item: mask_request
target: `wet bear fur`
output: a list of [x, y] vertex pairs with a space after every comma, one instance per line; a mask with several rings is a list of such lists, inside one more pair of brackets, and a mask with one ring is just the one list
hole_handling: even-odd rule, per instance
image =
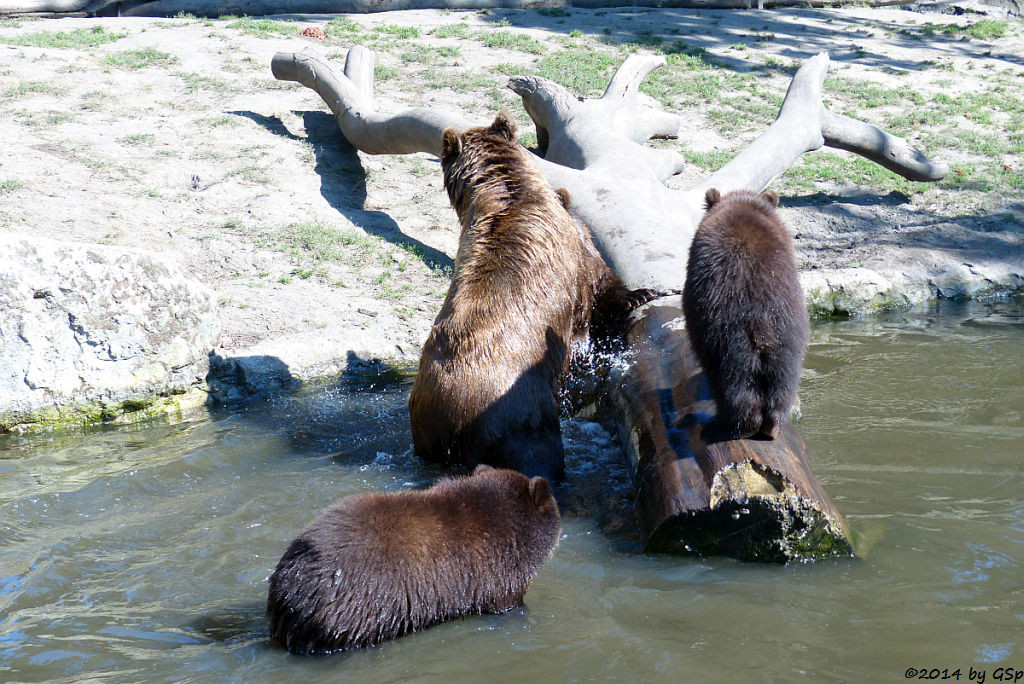
[[586, 336], [596, 303], [601, 306], [600, 320], [615, 320], [653, 295], [648, 290], [630, 290], [612, 273], [594, 246], [587, 228], [568, 214], [569, 192], [552, 190], [528, 151], [516, 142], [514, 122], [502, 111], [490, 126], [443, 131], [441, 162], [445, 187], [462, 225], [452, 283], [426, 342], [409, 401], [414, 451], [427, 460], [472, 467], [482, 462], [556, 480], [564, 478], [564, 456], [559, 425], [558, 390], [568, 367], [573, 340]]
[[754, 436], [775, 438], [780, 424], [787, 420], [796, 400], [802, 364], [809, 339], [809, 325], [792, 240], [776, 212], [779, 199], [774, 192], [733, 191], [723, 197], [717, 189], [709, 189], [705, 198], [707, 211], [691, 243], [683, 300], [686, 328], [696, 355], [705, 371], [717, 409], [717, 438], [734, 439]]
[[521, 604], [531, 579], [553, 553], [559, 541], [561, 526], [557, 504], [544, 478], [529, 479], [516, 472], [481, 466], [470, 476], [442, 479], [426, 490], [363, 494], [344, 498], [325, 510], [292, 541], [269, 581], [267, 612], [271, 636], [295, 653], [321, 653], [368, 646], [465, 615], [504, 612]]

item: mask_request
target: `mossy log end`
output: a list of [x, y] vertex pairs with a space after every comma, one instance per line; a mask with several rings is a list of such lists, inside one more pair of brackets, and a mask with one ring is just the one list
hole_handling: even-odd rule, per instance
[[635, 480], [638, 517], [648, 552], [731, 556], [747, 561], [786, 562], [853, 554], [849, 531], [838, 511], [812, 473], [802, 439], [793, 424], [784, 424], [776, 440], [735, 440], [706, 443], [703, 435], [716, 414], [713, 399], [684, 328], [679, 296], [662, 298], [645, 309], [630, 330], [627, 346], [634, 355], [610, 376], [608, 402]]

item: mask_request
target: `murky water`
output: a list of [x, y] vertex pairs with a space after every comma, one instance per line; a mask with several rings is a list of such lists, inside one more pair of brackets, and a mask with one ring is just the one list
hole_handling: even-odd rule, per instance
[[267, 642], [263, 616], [267, 578], [290, 540], [317, 512], [343, 494], [425, 485], [440, 473], [418, 463], [409, 450], [405, 385], [330, 386], [173, 426], [99, 430], [68, 436], [0, 437], [0, 681], [290, 682], [497, 681], [526, 677], [534, 681], [903, 681], [908, 668], [961, 670], [959, 682], [984, 669], [991, 683], [1001, 667], [1024, 669], [1024, 363], [1024, 303], [942, 304], [928, 310], [816, 326], [803, 385], [803, 433], [817, 474], [859, 538], [862, 557], [786, 567], [743, 564], [727, 559], [644, 558], [629, 519], [631, 490], [612, 441], [596, 423], [567, 422], [570, 484], [559, 493], [566, 513], [562, 546], [532, 584], [522, 611], [452, 622], [365, 652], [318, 658], [293, 657]]

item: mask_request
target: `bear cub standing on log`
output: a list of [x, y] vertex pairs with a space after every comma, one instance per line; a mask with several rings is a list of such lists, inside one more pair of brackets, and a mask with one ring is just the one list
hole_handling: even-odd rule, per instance
[[564, 478], [564, 455], [560, 432], [557, 390], [568, 367], [573, 339], [586, 335], [596, 303], [602, 310], [595, 320], [618, 318], [655, 295], [649, 290], [630, 290], [610, 270], [594, 246], [587, 228], [568, 214], [568, 191], [552, 189], [527, 150], [516, 142], [514, 122], [502, 111], [490, 126], [443, 131], [441, 162], [445, 187], [462, 225], [452, 283], [426, 342], [409, 401], [414, 451], [427, 460], [475, 466], [480, 462], [554, 479]]
[[717, 189], [708, 189], [705, 198], [707, 211], [692, 240], [682, 304], [689, 338], [708, 379], [717, 409], [717, 428], [722, 439], [737, 439], [760, 435], [774, 439], [796, 401], [802, 363], [809, 340], [809, 325], [791, 237], [776, 213], [779, 199], [775, 192], [732, 191], [723, 197]]
[[529, 479], [518, 473], [479, 466], [470, 477], [442, 478], [426, 490], [354, 495], [338, 501], [307, 526], [290, 545], [270, 579], [267, 612], [271, 635], [293, 652], [318, 653], [368, 646], [465, 615], [504, 612], [521, 604], [531, 578], [553, 554], [562, 528], [557, 504], [544, 478]]

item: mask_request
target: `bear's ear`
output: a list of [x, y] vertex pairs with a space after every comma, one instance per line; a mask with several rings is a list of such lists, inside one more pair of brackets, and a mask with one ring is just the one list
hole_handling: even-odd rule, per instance
[[555, 190], [556, 193], [563, 207], [568, 211], [570, 208], [571, 199], [569, 191], [563, 187]]
[[448, 127], [443, 131], [442, 138], [442, 158], [448, 158], [457, 156], [461, 153], [462, 143], [458, 130], [454, 127]]
[[484, 464], [478, 464], [471, 474], [475, 476], [490, 471], [497, 470], [491, 466]]
[[530, 479], [528, 488], [530, 499], [537, 508], [542, 508], [549, 504], [552, 497], [548, 481], [542, 477], [538, 476]]
[[768, 201], [772, 206], [777, 208], [779, 204], [780, 199], [778, 194], [773, 191], [767, 190], [761, 193], [761, 197]]
[[705, 211], [710, 210], [713, 206], [719, 202], [721, 198], [721, 194], [719, 190], [715, 188], [711, 188], [706, 191], [705, 198]]
[[505, 138], [510, 141], [515, 141], [516, 137], [516, 125], [512, 119], [510, 114], [505, 110], [500, 110], [490, 128], [491, 131]]

